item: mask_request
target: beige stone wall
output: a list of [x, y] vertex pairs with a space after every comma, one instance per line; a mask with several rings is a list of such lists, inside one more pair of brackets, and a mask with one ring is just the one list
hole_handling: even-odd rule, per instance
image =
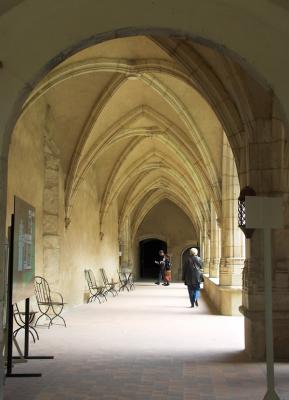
[[204, 286], [207, 295], [215, 310], [223, 315], [227, 315], [229, 316], [234, 315], [241, 316], [239, 308], [242, 303], [242, 290], [241, 286], [223, 286], [219, 285], [219, 278], [209, 278], [207, 275], [203, 278], [205, 279]]
[[104, 267], [109, 278], [117, 278], [117, 270], [119, 265], [118, 250], [118, 222], [116, 201], [112, 203], [104, 219], [103, 228], [103, 235], [100, 235], [99, 218], [100, 203], [98, 198], [95, 171], [91, 171], [82, 182], [77, 193], [71, 215], [71, 222], [65, 229], [64, 194], [65, 176], [60, 165], [55, 170], [55, 158], [49, 159], [48, 168], [45, 159], [45, 141], [44, 136], [52, 135], [54, 127], [52, 113], [48, 113], [45, 103], [40, 102], [20, 119], [16, 127], [11, 144], [9, 158], [8, 197], [7, 226], [9, 225], [11, 213], [13, 212], [13, 196], [16, 195], [33, 205], [36, 209], [36, 273], [45, 276], [53, 288], [63, 293], [66, 302], [70, 305], [82, 303], [84, 299], [84, 293], [87, 289], [84, 277], [84, 269], [89, 267], [95, 270], [98, 278], [97, 269]]
[[43, 246], [42, 238], [43, 226], [42, 222], [43, 206], [44, 172], [44, 157], [43, 148], [44, 142], [43, 127], [43, 123], [45, 116], [45, 106], [40, 102], [32, 111], [19, 120], [15, 128], [10, 147], [8, 169], [9, 167], [8, 181], [7, 212], [6, 225], [9, 226], [14, 207], [14, 194], [31, 204], [36, 208], [36, 274], [43, 274]]
[[[192, 244], [196, 244], [198, 239], [192, 223], [184, 213], [184, 212], [171, 202], [167, 200], [163, 200], [148, 213], [138, 231], [134, 245], [135, 247], [135, 265], [139, 266], [138, 249], [139, 241], [145, 238], [156, 238], [166, 241], [168, 246], [168, 254], [170, 255], [172, 262], [172, 278], [175, 280], [181, 280], [181, 261], [182, 251]], [[140, 268], [136, 268], [137, 273]]]
[[84, 298], [84, 292], [87, 290], [83, 272], [85, 268], [92, 268], [98, 278], [97, 269], [102, 268], [106, 269], [108, 277], [117, 277], [116, 273], [118, 266], [118, 235], [116, 211], [115, 204], [111, 207], [105, 221], [102, 240], [99, 234], [99, 204], [97, 196], [97, 190], [95, 182], [95, 178], [93, 174], [89, 174], [87, 180], [83, 181], [77, 194], [72, 212], [70, 225], [63, 233], [61, 252], [61, 265], [60, 269], [61, 279], [61, 286], [63, 289], [65, 297], [69, 300], [71, 304], [78, 304], [83, 302]]

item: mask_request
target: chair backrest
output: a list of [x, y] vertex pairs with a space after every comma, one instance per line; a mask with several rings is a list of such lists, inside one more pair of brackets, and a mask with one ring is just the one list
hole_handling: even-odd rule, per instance
[[119, 281], [122, 282], [124, 281], [124, 279], [122, 275], [122, 272], [120, 271], [118, 271]]
[[109, 283], [106, 273], [106, 271], [102, 268], [101, 267], [100, 271], [102, 278], [103, 282], [105, 285]]
[[40, 303], [46, 303], [51, 302], [50, 289], [49, 285], [46, 279], [40, 276], [35, 276], [34, 281], [35, 294], [37, 302]]
[[95, 288], [97, 285], [97, 284], [94, 273], [93, 272], [91, 269], [86, 269], [85, 271], [84, 269], [85, 277], [85, 278], [87, 282], [89, 289], [91, 288]]
[[126, 271], [121, 271], [121, 274], [125, 280], [127, 278], [129, 273]]

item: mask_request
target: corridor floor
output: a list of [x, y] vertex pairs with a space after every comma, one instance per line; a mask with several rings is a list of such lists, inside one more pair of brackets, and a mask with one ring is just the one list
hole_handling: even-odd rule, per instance
[[[6, 382], [4, 400], [148, 400], [152, 399], [159, 400], [223, 400], [262, 399], [265, 393], [265, 383], [266, 371], [263, 363], [249, 363], [243, 352], [243, 317], [227, 317], [215, 315], [203, 298], [200, 302], [200, 308], [190, 309], [186, 289], [183, 284], [174, 284], [167, 288], [146, 283], [138, 284], [134, 292], [125, 292], [101, 305], [95, 303], [76, 307], [65, 314], [68, 327], [53, 326], [50, 330], [39, 328], [40, 340], [37, 344], [31, 344], [31, 354], [55, 355], [55, 360], [32, 360], [25, 364], [17, 364], [13, 372], [43, 372], [42, 378], [9, 378]], [[276, 364], [277, 389], [282, 400], [289, 399], [288, 363]]]

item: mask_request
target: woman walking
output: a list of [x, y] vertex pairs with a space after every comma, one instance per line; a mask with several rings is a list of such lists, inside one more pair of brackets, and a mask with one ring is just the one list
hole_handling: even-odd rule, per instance
[[191, 306], [192, 307], [198, 306], [198, 301], [200, 297], [200, 284], [203, 280], [202, 267], [202, 261], [200, 257], [198, 257], [198, 250], [195, 248], [190, 248], [190, 256], [183, 266], [183, 276], [182, 278], [186, 286], [187, 285]]

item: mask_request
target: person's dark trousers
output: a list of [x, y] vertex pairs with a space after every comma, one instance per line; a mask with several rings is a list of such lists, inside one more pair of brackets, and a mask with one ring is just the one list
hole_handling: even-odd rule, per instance
[[159, 285], [163, 279], [163, 273], [162, 268], [160, 268], [159, 273], [158, 280]]
[[189, 295], [190, 301], [192, 306], [194, 306], [196, 298], [195, 294], [195, 290], [193, 286], [192, 285], [188, 285], [187, 287]]
[[196, 299], [197, 301], [200, 297], [200, 286], [199, 284], [197, 285], [189, 285], [187, 286], [190, 299], [191, 305], [194, 306]]

